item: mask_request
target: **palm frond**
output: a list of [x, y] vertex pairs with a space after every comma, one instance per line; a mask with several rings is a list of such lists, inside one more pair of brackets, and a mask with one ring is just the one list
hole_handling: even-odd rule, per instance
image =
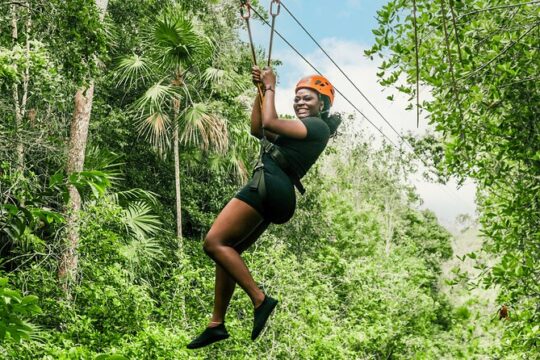
[[202, 82], [204, 87], [210, 86], [214, 89], [231, 90], [235, 90], [240, 93], [247, 90], [247, 85], [239, 75], [234, 72], [222, 69], [212, 67], [208, 67], [204, 72], [201, 77]]
[[119, 249], [119, 253], [124, 256], [133, 270], [148, 270], [162, 259], [165, 257], [160, 243], [156, 239], [150, 238], [134, 238], [130, 242]]
[[89, 146], [86, 151], [85, 158], [85, 162], [84, 166], [85, 170], [96, 170], [102, 172], [106, 177], [109, 182], [113, 185], [117, 185], [123, 178], [123, 174], [121, 169], [124, 163], [120, 161], [121, 156], [107, 150], [102, 149], [96, 146]]
[[123, 210], [123, 220], [127, 231], [139, 238], [144, 238], [148, 236], [157, 234], [159, 231], [162, 224], [158, 217], [151, 213], [151, 209], [149, 205], [141, 201], [139, 201], [129, 205], [127, 208]]
[[140, 116], [136, 121], [137, 125], [137, 131], [155, 147], [161, 152], [170, 147], [169, 129], [171, 124], [168, 115], [163, 113], [153, 113], [147, 116], [145, 115]]
[[208, 57], [211, 51], [210, 43], [204, 35], [199, 35], [194, 29], [191, 21], [185, 17], [183, 13], [178, 8], [174, 8], [163, 15], [156, 23], [154, 27], [153, 36], [160, 53], [160, 58], [163, 65], [177, 67], [191, 63], [198, 58], [204, 57]]
[[156, 83], [146, 90], [146, 92], [134, 103], [134, 109], [141, 112], [153, 113], [160, 112], [164, 112], [173, 99], [178, 99], [181, 97], [179, 93], [178, 88], [172, 85], [165, 85], [161, 82]]
[[237, 154], [233, 153], [229, 158], [230, 165], [232, 169], [232, 172], [239, 183], [243, 183], [247, 181], [249, 176], [248, 170], [244, 160], [239, 156]]
[[128, 88], [134, 87], [137, 83], [141, 82], [144, 84], [146, 79], [150, 77], [152, 73], [152, 65], [149, 59], [143, 57], [135, 54], [131, 56], [125, 57], [120, 60], [115, 70], [114, 78], [117, 83], [117, 86], [124, 86]]
[[204, 151], [212, 149], [222, 153], [226, 151], [228, 147], [228, 136], [226, 123], [224, 119], [210, 112], [206, 104], [200, 103], [195, 103], [184, 111], [179, 120], [180, 134], [180, 141], [185, 145], [198, 147]]
[[142, 201], [151, 205], [155, 206], [159, 205], [158, 197], [159, 195], [153, 192], [139, 188], [135, 188], [127, 190], [115, 192], [110, 195], [114, 203], [118, 204], [122, 203], [126, 201], [136, 201], [134, 200]]

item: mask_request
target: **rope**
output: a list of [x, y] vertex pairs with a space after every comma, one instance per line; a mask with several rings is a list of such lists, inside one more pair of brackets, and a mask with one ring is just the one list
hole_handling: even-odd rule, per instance
[[[249, 20], [251, 16], [251, 9], [260, 16], [251, 6], [249, 0], [241, 0], [241, 5], [240, 10], [241, 16], [246, 22], [247, 29], [248, 31], [253, 63], [256, 67], [257, 62], [255, 49]], [[267, 66], [270, 67], [271, 63], [271, 58], [273, 45], [273, 41], [275, 29], [275, 22], [276, 18], [280, 13], [281, 5], [280, 0], [272, 0], [270, 4], [270, 8], [269, 12], [272, 18], [272, 21], [270, 35], [270, 41], [269, 45]], [[265, 151], [264, 146], [266, 139], [265, 129], [261, 125], [262, 133], [259, 163], [257, 166], [262, 166], [262, 159]], [[261, 83], [257, 83], [257, 86], [260, 102], [261, 115], [263, 111], [264, 94]]]
[[[252, 61], [255, 66], [257, 66], [257, 58], [255, 48], [254, 46], [252, 33], [250, 24], [251, 12], [252, 7], [248, 0], [240, 0], [241, 2], [240, 10], [241, 16], [245, 21], [249, 38], [250, 46], [252, 57]], [[257, 86], [260, 102], [261, 110], [262, 106], [264, 95], [262, 88], [262, 86], [259, 82], [256, 86]]]

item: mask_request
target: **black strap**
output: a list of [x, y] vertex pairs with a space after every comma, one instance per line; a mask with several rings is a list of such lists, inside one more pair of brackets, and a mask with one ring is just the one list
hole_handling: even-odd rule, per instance
[[274, 144], [263, 138], [261, 141], [261, 148], [263, 152], [269, 154], [274, 161], [288, 176], [291, 180], [294, 185], [302, 195], [306, 192], [295, 169], [291, 166], [289, 162], [280, 150], [279, 147]]
[[261, 161], [253, 170], [253, 175], [252, 179], [249, 184], [250, 189], [258, 192], [262, 200], [266, 198], [266, 189], [264, 175], [264, 166]]

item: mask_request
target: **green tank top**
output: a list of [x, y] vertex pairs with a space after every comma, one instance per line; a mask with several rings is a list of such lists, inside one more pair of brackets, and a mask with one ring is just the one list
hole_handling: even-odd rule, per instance
[[307, 136], [303, 139], [296, 139], [284, 136], [280, 136], [275, 140], [274, 144], [278, 146], [285, 157], [296, 171], [300, 178], [304, 176], [311, 167], [316, 161], [325, 148], [330, 137], [330, 131], [327, 125], [321, 118], [315, 117], [309, 117], [299, 120], [303, 122], [307, 129]]

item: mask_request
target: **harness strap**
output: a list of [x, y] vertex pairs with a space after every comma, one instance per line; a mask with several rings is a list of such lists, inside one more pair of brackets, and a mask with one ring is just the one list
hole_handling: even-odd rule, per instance
[[269, 154], [269, 155], [280, 168], [287, 174], [291, 181], [298, 190], [302, 195], [305, 193], [305, 189], [300, 180], [300, 178], [296, 171], [280, 150], [279, 147], [265, 139], [261, 139], [261, 147], [265, 153]]

